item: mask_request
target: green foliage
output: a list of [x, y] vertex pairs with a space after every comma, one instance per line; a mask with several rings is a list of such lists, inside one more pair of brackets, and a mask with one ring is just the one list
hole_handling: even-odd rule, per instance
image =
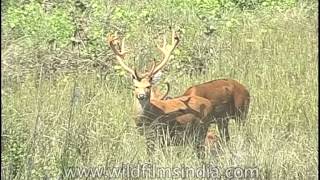
[[64, 9], [56, 9], [50, 13], [46, 13], [43, 9], [39, 3], [33, 2], [34, 3], [26, 4], [20, 7], [9, 7], [5, 16], [4, 24], [6, 33], [15, 37], [27, 36], [28, 38], [32, 39], [33, 43], [46, 42], [54, 40], [63, 45], [69, 43], [70, 37], [73, 32], [73, 25], [71, 20], [69, 16]]
[[[195, 12], [201, 19], [208, 15], [216, 16], [222, 12], [238, 7], [241, 9], [251, 9], [261, 5], [264, 6], [280, 6], [284, 8], [288, 7], [294, 4], [296, 0], [283, 0], [279, 1], [273, 0], [204, 0], [190, 1], [180, 0], [178, 1], [172, 1], [156, 3], [147, 3], [141, 2], [142, 5], [133, 3], [128, 6], [117, 5], [113, 9], [106, 2], [100, 1], [93, 1], [83, 2], [79, 1], [83, 7], [84, 14], [83, 18], [87, 21], [88, 35], [91, 43], [98, 42], [98, 45], [102, 43], [100, 39], [105, 35], [105, 31], [109, 29], [108, 25], [109, 17], [112, 12], [111, 20], [122, 29], [123, 28], [130, 32], [135, 32], [140, 25], [147, 24], [153, 25], [162, 21], [166, 18], [159, 16], [158, 12], [165, 11], [164, 9], [170, 9], [175, 16], [180, 12], [185, 11], [189, 9]], [[50, 11], [46, 11], [45, 2], [41, 3], [37, 1], [33, 1], [26, 3], [9, 1], [7, 6], [4, 24], [4, 28], [7, 33], [15, 37], [28, 36], [36, 43], [43, 41], [48, 41], [53, 40], [57, 41], [59, 45], [63, 46], [70, 41], [75, 29], [75, 20], [71, 14], [78, 13], [77, 4], [71, 1], [63, 2], [53, 2], [53, 7]], [[116, 22], [121, 22], [120, 24]]]
[[[78, 50], [77, 54], [86, 58], [97, 62], [98, 66], [108, 67], [108, 74], [117, 70], [113, 69], [109, 59], [103, 59], [106, 54], [106, 34], [110, 32], [119, 32], [124, 35], [131, 41], [136, 41], [140, 43], [135, 45], [142, 47], [149, 46], [154, 46], [154, 38], [158, 36], [157, 34], [150, 38], [146, 39], [144, 35], [146, 33], [162, 32], [169, 26], [179, 29], [187, 36], [191, 37], [200, 35], [194, 32], [200, 28], [202, 33], [208, 36], [209, 39], [216, 35], [216, 31], [217, 27], [224, 27], [224, 30], [232, 31], [237, 27], [239, 23], [237, 19], [238, 15], [242, 11], [249, 9], [266, 8], [284, 10], [294, 5], [295, 0], [283, 0], [279, 1], [271, 0], [201, 0], [193, 1], [189, 0], [167, 1], [162, 2], [158, 1], [154, 1], [148, 2], [142, 1], [138, 3], [130, 2], [123, 2], [115, 3], [106, 1], [94, 0], [90, 1], [59, 1], [47, 2], [33, 1], [27, 2], [23, 1], [17, 2], [11, 1], [7, 2], [5, 12], [4, 30], [5, 36], [14, 39], [21, 37], [25, 38], [23, 46], [33, 47], [34, 46], [51, 47], [55, 50], [67, 49]], [[200, 60], [192, 53], [182, 54], [183, 59], [177, 64], [172, 66], [178, 68], [179, 72], [196, 73], [205, 65], [207, 60], [201, 58]], [[143, 52], [140, 50], [132, 49], [139, 52], [134, 56], [138, 59], [145, 58], [154, 58], [151, 51]], [[190, 71], [189, 63], [200, 65]], [[192, 45], [188, 44], [184, 47], [192, 47]], [[78, 61], [70, 64], [78, 64]], [[209, 51], [205, 46], [205, 51]], [[142, 62], [143, 66], [147, 62]], [[55, 62], [46, 62], [50, 64]]]

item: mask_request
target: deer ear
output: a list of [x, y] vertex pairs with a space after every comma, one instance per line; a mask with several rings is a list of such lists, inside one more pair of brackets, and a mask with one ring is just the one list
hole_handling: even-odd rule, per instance
[[153, 84], [157, 84], [161, 79], [161, 77], [163, 73], [160, 71], [158, 71], [152, 78], [151, 83]]

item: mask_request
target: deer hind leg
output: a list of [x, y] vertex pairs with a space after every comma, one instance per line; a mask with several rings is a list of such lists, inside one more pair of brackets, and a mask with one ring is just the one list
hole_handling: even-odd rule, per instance
[[227, 118], [222, 118], [218, 120], [217, 119], [218, 128], [221, 139], [224, 139], [224, 137], [227, 143], [230, 139], [228, 127], [228, 123], [229, 119]]
[[199, 159], [203, 159], [205, 156], [205, 139], [208, 131], [209, 125], [205, 125], [200, 127], [199, 128], [196, 132], [198, 133], [195, 133], [195, 141], [194, 148], [197, 154], [197, 156]]
[[248, 98], [244, 103], [241, 110], [240, 118], [244, 125], [246, 118], [247, 120], [247, 116], [249, 108], [250, 101]]
[[235, 96], [234, 104], [235, 108], [235, 112], [236, 120], [239, 124], [241, 127], [241, 125], [243, 126], [246, 120], [249, 108], [250, 101], [250, 97], [249, 94], [245, 96], [239, 95]]
[[234, 118], [238, 126], [238, 130], [239, 130], [245, 125], [247, 117], [249, 107], [249, 103], [250, 102], [246, 101], [241, 105], [239, 106], [241, 107], [236, 107], [235, 114]]
[[225, 119], [223, 126], [225, 126], [223, 128], [225, 132], [225, 137], [227, 142], [231, 141], [230, 140], [229, 132], [228, 127], [228, 125], [229, 119]]

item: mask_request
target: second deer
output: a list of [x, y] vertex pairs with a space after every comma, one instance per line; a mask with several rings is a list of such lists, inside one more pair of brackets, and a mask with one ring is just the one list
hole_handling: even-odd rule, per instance
[[229, 119], [235, 119], [238, 123], [243, 124], [246, 118], [248, 112], [250, 101], [250, 95], [248, 91], [245, 86], [241, 84], [237, 81], [232, 79], [219, 79], [196, 85], [191, 87], [187, 89], [183, 95], [184, 96], [196, 95], [208, 99], [212, 103], [214, 112], [213, 114], [215, 121], [218, 125], [218, 129], [221, 137], [225, 137], [226, 141], [230, 140], [228, 125]]

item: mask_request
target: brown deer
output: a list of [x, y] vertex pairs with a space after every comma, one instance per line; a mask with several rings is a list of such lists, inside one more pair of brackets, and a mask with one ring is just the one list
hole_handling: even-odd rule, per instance
[[213, 108], [214, 110], [213, 115], [218, 126], [218, 129], [221, 137], [225, 137], [226, 141], [230, 140], [228, 125], [229, 119], [235, 119], [238, 123], [243, 124], [245, 120], [247, 115], [250, 102], [250, 95], [248, 91], [245, 86], [239, 83], [238, 81], [230, 79], [219, 79], [196, 85], [191, 87], [186, 90], [183, 96], [190, 96], [194, 95], [202, 97], [210, 100], [211, 104], [215, 106]]
[[123, 62], [126, 53], [124, 46], [124, 40], [122, 40], [122, 45], [120, 45], [119, 38], [111, 35], [108, 38], [109, 45], [116, 56], [116, 58], [121, 66], [132, 75], [134, 88], [135, 102], [137, 116], [135, 119], [136, 126], [141, 130], [140, 133], [145, 135], [146, 139], [148, 154], [153, 153], [155, 142], [159, 139], [161, 148], [164, 144], [171, 145], [181, 145], [191, 140], [197, 152], [198, 157], [202, 157], [204, 149], [204, 143], [210, 123], [212, 108], [210, 101], [202, 97], [190, 95], [166, 100], [151, 98], [151, 90], [153, 86], [153, 78], [164, 66], [168, 61], [171, 54], [178, 44], [179, 39], [173, 30], [171, 44], [167, 44], [165, 39], [162, 47], [157, 46], [164, 55], [163, 60], [157, 65], [154, 64], [149, 72], [139, 75], [136, 70], [129, 67]]

